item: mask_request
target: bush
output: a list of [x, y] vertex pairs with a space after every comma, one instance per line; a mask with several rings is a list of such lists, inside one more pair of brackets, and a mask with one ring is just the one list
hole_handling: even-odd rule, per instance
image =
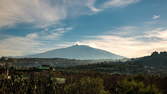
[[109, 92], [105, 91], [104, 88], [103, 84], [103, 80], [99, 78], [91, 78], [87, 77], [89, 78], [85, 78], [79, 79], [81, 80], [72, 84], [67, 85], [65, 86], [65, 90], [66, 94], [109, 94]]
[[157, 89], [155, 85], [150, 85], [146, 86], [143, 82], [132, 80], [124, 80], [120, 81], [118, 89], [118, 94], [161, 94], [161, 92]]

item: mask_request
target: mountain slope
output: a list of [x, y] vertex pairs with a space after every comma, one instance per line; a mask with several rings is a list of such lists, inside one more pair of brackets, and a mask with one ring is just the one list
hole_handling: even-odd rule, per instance
[[151, 56], [147, 56], [139, 58], [133, 60], [133, 62], [142, 63], [142, 64], [154, 67], [162, 67], [160, 68], [165, 67], [167, 68], [167, 52], [163, 52], [157, 53], [159, 52], [153, 52]]
[[91, 59], [121, 59], [125, 57], [123, 57], [118, 55], [102, 50], [94, 48], [84, 45], [74, 45], [76, 46], [72, 46], [65, 48], [57, 49], [42, 53], [28, 56], [28, 57], [35, 58], [61, 58], [76, 59], [86, 60]]

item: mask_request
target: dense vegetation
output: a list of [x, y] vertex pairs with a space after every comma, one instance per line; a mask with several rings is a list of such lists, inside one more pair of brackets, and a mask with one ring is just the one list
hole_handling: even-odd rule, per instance
[[[111, 75], [107, 73], [102, 73], [91, 71], [56, 71], [48, 70], [35, 72], [33, 71], [29, 72], [17, 71], [14, 70], [10, 72], [8, 76], [5, 74], [3, 72], [0, 76], [0, 94], [167, 94], [167, 77], [162, 77], [150, 75], [144, 75], [146, 76], [140, 75], [122, 75], [114, 74], [116, 75]], [[65, 82], [61, 82], [61, 80], [55, 80], [57, 79], [55, 78], [66, 79]]]

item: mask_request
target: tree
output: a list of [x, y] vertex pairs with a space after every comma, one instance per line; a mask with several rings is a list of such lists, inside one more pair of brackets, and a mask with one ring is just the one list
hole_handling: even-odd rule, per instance
[[143, 82], [132, 80], [126, 80], [128, 79], [120, 81], [118, 90], [118, 94], [161, 94], [161, 92], [157, 89], [155, 85], [148, 85], [146, 86]]
[[159, 54], [156, 50], [155, 52], [153, 52], [151, 56], [155, 56]]
[[67, 85], [66, 85], [64, 89], [66, 94], [109, 94], [109, 92], [104, 90], [103, 81], [102, 79], [98, 78], [94, 78], [86, 77], [88, 78], [84, 78], [80, 79], [80, 81]]

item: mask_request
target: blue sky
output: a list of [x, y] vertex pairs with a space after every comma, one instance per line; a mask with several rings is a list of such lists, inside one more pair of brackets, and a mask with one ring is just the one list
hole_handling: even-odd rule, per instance
[[48, 50], [66, 47], [73, 45], [77, 43], [83, 45], [88, 45], [97, 48], [106, 50], [123, 56], [130, 57], [138, 57], [148, 55], [155, 50], [160, 51], [167, 51], [167, 5], [167, 0], [17, 0], [13, 1], [9, 0], [0, 0], [0, 56], [17, 56], [38, 53], [48, 51]]

